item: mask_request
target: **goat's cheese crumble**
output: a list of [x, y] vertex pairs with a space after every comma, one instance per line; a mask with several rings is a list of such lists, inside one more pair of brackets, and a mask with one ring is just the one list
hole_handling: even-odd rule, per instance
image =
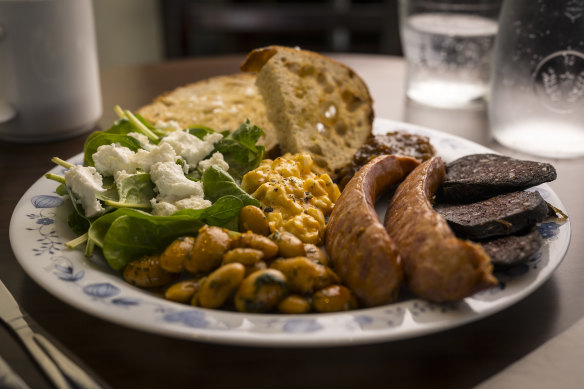
[[118, 143], [113, 144], [99, 146], [97, 150], [92, 156], [96, 170], [102, 175], [107, 176], [113, 176], [116, 171], [124, 170], [128, 172], [135, 172], [135, 164], [134, 159], [135, 153], [127, 147], [122, 146]]
[[192, 181], [185, 176], [180, 165], [172, 162], [159, 162], [152, 165], [150, 172], [151, 178], [158, 190], [159, 194], [156, 199], [159, 201], [174, 202], [181, 199], [192, 196], [196, 196], [203, 197], [204, 193], [201, 181]]
[[88, 167], [76, 165], [68, 169], [64, 175], [66, 184], [77, 197], [83, 208], [87, 217], [93, 217], [101, 214], [105, 211], [100, 202], [97, 200], [96, 195], [98, 193], [104, 192], [102, 176], [98, 173], [94, 167]]
[[105, 191], [102, 176], [113, 176], [117, 185], [127, 177], [140, 172], [149, 173], [158, 193], [156, 198], [151, 199], [152, 213], [156, 215], [169, 215], [181, 209], [199, 209], [211, 206], [211, 201], [205, 200], [202, 183], [191, 180], [184, 175], [193, 167], [197, 167], [203, 172], [211, 166], [216, 166], [226, 172], [230, 167], [220, 152], [215, 152], [209, 159], [203, 159], [212, 152], [216, 145], [223, 137], [220, 133], [211, 133], [206, 135], [203, 140], [179, 128], [178, 122], [158, 122], [155, 127], [173, 130], [156, 145], [150, 142], [147, 137], [139, 133], [127, 134], [138, 140], [144, 148], [134, 151], [117, 143], [100, 146], [92, 157], [96, 167], [76, 167], [66, 173], [66, 183], [80, 199], [88, 217], [97, 216], [105, 211], [94, 194]]
[[227, 172], [229, 168], [229, 164], [224, 160], [224, 155], [219, 152], [215, 152], [211, 157], [205, 160], [200, 161], [198, 165], [198, 166], [203, 172], [211, 166], [215, 166]]
[[222, 135], [219, 133], [215, 133], [207, 134], [203, 140], [185, 131], [174, 131], [161, 140], [160, 144], [168, 144], [191, 166], [195, 166], [213, 150], [216, 143], [222, 139]]

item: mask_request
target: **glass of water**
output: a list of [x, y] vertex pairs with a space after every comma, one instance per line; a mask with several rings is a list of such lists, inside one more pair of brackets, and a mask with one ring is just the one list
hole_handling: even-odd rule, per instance
[[494, 51], [494, 60], [488, 108], [492, 136], [502, 145], [525, 153], [548, 158], [575, 158], [584, 156], [584, 0], [514, 0], [505, 2], [501, 11], [499, 33]]
[[498, 17], [501, 0], [400, 0], [400, 29], [402, 44], [407, 64], [407, 95], [410, 99], [427, 105], [448, 108], [458, 108], [484, 104], [484, 100], [488, 90], [493, 46], [498, 27]]

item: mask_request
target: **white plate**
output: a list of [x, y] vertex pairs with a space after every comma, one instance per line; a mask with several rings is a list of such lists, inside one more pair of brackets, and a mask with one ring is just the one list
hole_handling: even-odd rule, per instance
[[[477, 294], [455, 304], [437, 305], [416, 298], [389, 305], [340, 313], [293, 315], [269, 314], [249, 314], [196, 308], [167, 301], [125, 283], [119, 275], [109, 269], [99, 254], [87, 259], [81, 252], [66, 249], [63, 244], [76, 236], [68, 228], [66, 220], [71, 208], [55, 193], [56, 183], [41, 177], [23, 196], [14, 211], [10, 226], [10, 240], [17, 259], [26, 272], [45, 289], [63, 301], [81, 310], [106, 320], [145, 331], [186, 339], [240, 345], [297, 347], [304, 346], [347, 345], [404, 339], [445, 330], [485, 317], [512, 305], [530, 294], [549, 278], [561, 262], [568, 248], [570, 236], [570, 224], [547, 223], [539, 227], [547, 242], [537, 258], [521, 267], [515, 268], [515, 274], [501, 275], [499, 286]], [[475, 143], [444, 133], [399, 122], [376, 119], [375, 132], [405, 130], [428, 136], [440, 155], [447, 163], [463, 155], [492, 151]], [[548, 202], [561, 209], [565, 208], [555, 193], [545, 184], [536, 188]], [[70, 161], [81, 164], [82, 156], [78, 155]], [[62, 168], [57, 167], [50, 172], [62, 174]]]

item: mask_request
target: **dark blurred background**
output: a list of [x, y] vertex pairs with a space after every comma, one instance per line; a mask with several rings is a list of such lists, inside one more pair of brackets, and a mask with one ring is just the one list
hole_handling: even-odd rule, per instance
[[272, 44], [299, 46], [305, 49], [323, 52], [352, 52], [401, 55], [397, 19], [397, 0], [123, 0], [94, 0], [100, 65], [105, 66], [151, 62], [162, 59], [240, 53], [246, 53], [254, 48]]
[[162, 0], [161, 4], [165, 49], [165, 54], [169, 57], [247, 52], [252, 48], [276, 43], [291, 46], [300, 46], [305, 49], [330, 52], [353, 52], [398, 54], [400, 50], [397, 22], [397, 13], [396, 0], [258, 0]]

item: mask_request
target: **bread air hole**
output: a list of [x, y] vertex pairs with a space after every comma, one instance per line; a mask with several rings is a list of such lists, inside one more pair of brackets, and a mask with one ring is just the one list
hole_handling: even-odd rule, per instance
[[353, 112], [357, 110], [364, 104], [363, 101], [349, 90], [344, 90], [342, 93], [342, 98], [348, 111]]
[[309, 151], [316, 154], [322, 154], [322, 149], [319, 144], [314, 143], [310, 145], [309, 144], [308, 149]]
[[346, 123], [344, 121], [340, 120], [341, 121], [337, 121], [334, 126], [336, 133], [342, 136], [346, 135], [347, 131], [348, 131], [348, 127]]
[[301, 77], [305, 77], [314, 76], [316, 71], [315, 67], [311, 65], [306, 65], [305, 63], [300, 69], [299, 76]]
[[322, 87], [322, 91], [326, 94], [330, 94], [334, 92], [335, 91], [335, 87], [333, 85], [329, 83], [329, 81], [324, 73], [320, 72], [319, 72], [316, 77], [318, 84]]
[[295, 97], [299, 99], [303, 99], [306, 93], [306, 92], [303, 88], [299, 87], [296, 87], [294, 93]]
[[326, 159], [313, 155], [313, 159], [316, 165], [322, 168], [327, 169], [328, 169], [328, 163]]
[[285, 66], [287, 70], [297, 75], [299, 74], [301, 65], [296, 62], [292, 62], [290, 63], [285, 62]]

